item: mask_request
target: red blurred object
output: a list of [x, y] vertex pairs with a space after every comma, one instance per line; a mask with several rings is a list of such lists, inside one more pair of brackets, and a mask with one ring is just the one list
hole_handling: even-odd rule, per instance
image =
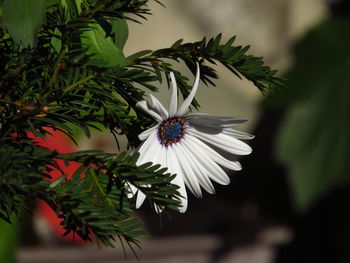
[[[63, 236], [65, 232], [64, 228], [60, 224], [62, 219], [58, 218], [55, 212], [48, 206], [46, 202], [40, 200], [38, 205], [37, 212], [40, 217], [45, 221], [51, 230], [59, 239], [63, 239], [65, 241], [81, 244], [88, 243], [83, 240], [77, 235], [73, 233]], [[47, 131], [51, 133], [52, 135], [47, 134], [46, 139], [38, 137], [34, 140], [41, 146], [49, 149], [58, 151], [60, 153], [70, 153], [76, 151], [75, 147], [71, 140], [63, 133], [59, 131], [47, 128]], [[79, 164], [75, 162], [70, 162], [67, 167], [62, 160], [57, 160], [57, 163], [67, 176], [68, 179], [72, 176], [79, 166]], [[59, 178], [63, 174], [57, 169], [53, 168], [53, 169], [49, 174], [51, 177], [50, 181], [53, 181]]]

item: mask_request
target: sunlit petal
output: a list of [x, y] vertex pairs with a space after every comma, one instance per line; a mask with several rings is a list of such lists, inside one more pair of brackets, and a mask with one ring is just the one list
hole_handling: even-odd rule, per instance
[[202, 197], [202, 193], [199, 184], [198, 180], [193, 171], [193, 168], [191, 164], [184, 152], [183, 148], [178, 145], [175, 145], [172, 147], [175, 153], [181, 167], [184, 178], [184, 180], [187, 186], [193, 194], [197, 197]]
[[180, 201], [181, 203], [180, 212], [184, 213], [186, 211], [188, 203], [187, 200], [187, 194], [185, 186], [184, 181], [182, 170], [179, 165], [177, 157], [173, 151], [171, 147], [170, 146], [167, 150], [164, 146], [164, 152], [167, 152], [167, 160], [166, 165], [168, 168], [169, 173], [176, 174], [176, 176], [172, 182], [172, 184], [178, 185], [180, 187], [178, 190], [181, 196]]
[[189, 110], [189, 106], [190, 106], [193, 100], [199, 85], [200, 77], [200, 68], [198, 62], [197, 65], [197, 71], [195, 80], [191, 91], [187, 98], [186, 98], [181, 106], [178, 110], [176, 114], [177, 116], [181, 116], [185, 114]]
[[251, 147], [247, 144], [237, 139], [221, 133], [213, 135], [200, 132], [195, 129], [188, 129], [188, 133], [193, 135], [200, 139], [209, 143], [223, 150], [233, 154], [240, 155], [247, 155], [251, 153], [252, 151]]
[[[168, 168], [168, 172], [176, 175], [172, 183], [179, 186], [178, 191], [182, 197], [180, 199], [181, 205], [179, 209], [182, 213], [186, 211], [188, 203], [186, 187], [197, 197], [202, 197], [202, 188], [210, 193], [214, 193], [215, 190], [211, 180], [219, 184], [226, 185], [230, 183], [230, 179], [223, 168], [235, 171], [242, 170], [241, 164], [236, 160], [236, 156], [250, 154], [252, 150], [249, 145], [241, 141], [251, 139], [255, 136], [233, 129], [230, 127], [245, 123], [247, 119], [219, 116], [201, 113], [194, 113], [186, 114], [198, 88], [200, 77], [199, 66], [197, 63], [197, 73], [193, 87], [189, 95], [177, 111], [177, 87], [175, 77], [173, 73], [170, 74], [172, 85], [172, 93], [169, 108], [169, 115], [163, 106], [155, 97], [151, 95], [153, 106], [149, 107], [146, 102], [139, 102], [138, 106], [146, 112], [159, 123], [138, 136], [143, 142], [137, 150], [140, 154], [137, 166], [147, 162], [152, 162]], [[144, 194], [138, 190], [136, 204], [138, 208], [141, 205], [145, 198]], [[161, 212], [163, 208], [155, 206], [156, 212]], [[132, 187], [131, 191], [134, 195], [136, 190]]]
[[160, 103], [158, 99], [151, 94], [150, 93], [150, 97], [152, 101], [153, 106], [152, 104], [152, 106], [153, 110], [163, 118], [163, 120], [167, 119], [169, 116], [167, 111], [161, 103]]
[[169, 117], [172, 117], [176, 115], [178, 102], [177, 93], [177, 86], [175, 77], [173, 72], [170, 72], [170, 76], [172, 85], [172, 93], [169, 105]]
[[157, 129], [158, 126], [153, 126], [155, 127], [150, 128], [143, 132], [138, 135], [138, 138], [142, 141], [146, 140], [152, 133], [153, 132]]
[[136, 106], [137, 107], [142, 110], [149, 115], [158, 122], [161, 122], [163, 120], [161, 116], [159, 114], [148, 108], [147, 103], [146, 101], [141, 101], [137, 103]]

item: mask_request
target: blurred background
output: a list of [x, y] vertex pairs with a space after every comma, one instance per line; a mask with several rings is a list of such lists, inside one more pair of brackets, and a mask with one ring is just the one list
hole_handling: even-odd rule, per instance
[[[199, 41], [203, 36], [212, 37], [222, 32], [225, 40], [236, 34], [239, 45], [251, 45], [250, 53], [259, 56], [263, 56], [266, 63], [280, 71], [280, 75], [287, 78], [289, 89], [263, 95], [248, 82], [239, 80], [221, 66], [216, 67], [219, 77], [216, 88], [202, 85], [197, 95], [203, 112], [220, 115], [251, 118], [251, 123], [240, 128], [257, 136], [250, 143], [254, 153], [241, 159], [243, 170], [231, 175], [232, 183], [224, 187], [216, 185], [217, 192], [214, 196], [207, 194], [201, 199], [190, 198], [188, 211], [184, 214], [154, 215], [146, 204], [135, 216], [145, 221], [145, 228], [151, 233], [151, 237], [142, 241], [142, 250], [137, 252], [142, 262], [195, 262], [243, 263], [350, 262], [350, 196], [349, 192], [350, 121], [350, 0], [182, 0], [174, 1], [164, 0], [165, 8], [151, 1], [150, 8], [153, 14], [141, 25], [129, 22], [129, 38], [125, 49], [126, 56], [144, 49], [155, 49], [167, 47], [182, 37], [185, 42]], [[20, 263], [59, 263], [84, 262], [88, 263], [139, 262], [130, 252], [125, 260], [122, 248], [98, 250], [96, 245], [87, 245], [60, 239], [50, 224], [50, 220], [40, 210], [32, 221], [22, 226], [18, 237], [20, 248], [17, 257]], [[96, 134], [91, 140], [83, 139], [81, 149], [98, 148], [108, 151], [118, 151], [113, 138], [107, 134]], [[0, 241], [0, 255], [15, 248], [14, 230], [0, 226], [1, 234], [10, 233], [8, 238]], [[169, 93], [165, 85], [160, 91], [159, 99], [166, 103]], [[179, 64], [178, 69], [186, 72], [185, 67]], [[13, 262], [9, 259], [4, 261], [0, 257], [0, 262]]]

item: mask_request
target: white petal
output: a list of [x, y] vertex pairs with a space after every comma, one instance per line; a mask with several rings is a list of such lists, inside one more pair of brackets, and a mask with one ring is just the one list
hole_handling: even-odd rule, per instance
[[[159, 163], [158, 159], [160, 154], [161, 146], [158, 141], [157, 138], [157, 132], [155, 129], [150, 135], [146, 141], [142, 144], [139, 150], [140, 156], [137, 162], [136, 161], [136, 165], [141, 165], [148, 162], [153, 162], [151, 163], [157, 164]], [[146, 197], [144, 193], [141, 192], [143, 191], [138, 190], [137, 194], [136, 203], [136, 208], [139, 208], [143, 203]]]
[[135, 163], [138, 165], [140, 165], [151, 160], [155, 150], [157, 146], [161, 146], [158, 140], [157, 135], [157, 130], [153, 130], [149, 136], [147, 140], [142, 143], [138, 151], [140, 154], [140, 156], [137, 162]]
[[184, 180], [186, 185], [193, 194], [197, 197], [202, 197], [202, 195], [200, 187], [197, 179], [194, 173], [191, 165], [180, 144], [174, 144], [173, 143], [172, 148], [177, 157], [177, 161], [178, 160], [184, 176]]
[[169, 117], [174, 117], [176, 115], [177, 109], [177, 103], [178, 105], [177, 99], [178, 101], [177, 94], [177, 85], [175, 77], [173, 72], [170, 72], [170, 76], [172, 84], [172, 94], [170, 99], [169, 108]]
[[150, 160], [154, 165], [159, 164], [161, 165], [162, 163], [161, 164], [162, 154], [162, 150], [163, 146], [158, 143], [157, 142], [153, 148], [152, 146], [152, 150], [151, 152], [153, 155], [154, 156], [150, 158]]
[[167, 148], [162, 145], [161, 146], [160, 154], [159, 158], [159, 162], [162, 166], [164, 168], [169, 168], [167, 164], [167, 155], [169, 154], [167, 150], [168, 150]]
[[206, 144], [200, 140], [193, 136], [186, 136], [187, 141], [188, 141], [201, 147], [202, 149], [208, 157], [220, 165], [226, 168], [237, 171], [241, 170], [242, 168], [239, 162], [237, 161], [233, 161], [229, 160], [222, 156]]
[[252, 151], [251, 147], [245, 143], [237, 139], [221, 133], [219, 134], [208, 134], [200, 132], [193, 128], [187, 128], [187, 133], [191, 134], [202, 140], [207, 142], [227, 152], [238, 155], [247, 155], [251, 153]]
[[159, 114], [148, 108], [147, 102], [145, 101], [139, 101], [138, 103], [137, 101], [136, 107], [137, 107], [145, 112], [158, 122], [162, 122], [163, 120]]
[[198, 63], [196, 63], [197, 67], [197, 71], [196, 76], [193, 87], [190, 93], [181, 106], [178, 110], [176, 114], [178, 116], [182, 116], [188, 111], [189, 107], [191, 104], [197, 90], [199, 85], [200, 77], [200, 68]]
[[[163, 167], [167, 167], [164, 164], [164, 156], [166, 156], [166, 151], [164, 154], [163, 148], [165, 147], [161, 146], [163, 145], [157, 144], [157, 149], [154, 153], [153, 158], [152, 160], [153, 164], [159, 164], [161, 165], [160, 169], [162, 169]], [[163, 212], [163, 208], [155, 204], [154, 203], [155, 212], [159, 214]]]
[[[161, 160], [160, 162], [161, 157], [162, 147], [158, 142], [158, 140], [154, 138], [154, 135], [151, 135], [147, 141], [141, 146], [139, 151], [140, 155], [140, 156], [136, 163], [138, 166], [148, 162], [152, 162], [154, 164], [152, 165], [161, 164]], [[157, 141], [156, 142], [156, 143], [153, 142]]]
[[[166, 154], [163, 150], [164, 147], [163, 147], [159, 144], [157, 148], [158, 148], [154, 153], [153, 160], [151, 161], [155, 164], [159, 164], [161, 165], [160, 169], [161, 169], [167, 166], [164, 165], [164, 157]], [[159, 213], [163, 212], [163, 208], [155, 204], [154, 205], [154, 206], [156, 213], [161, 214]]]
[[155, 212], [158, 214], [162, 213], [163, 211], [163, 209], [157, 205], [155, 204], [154, 203]]
[[154, 130], [154, 129], [158, 128], [158, 125], [154, 126], [146, 130], [138, 135], [138, 138], [142, 141], [146, 140], [152, 133]]
[[200, 184], [207, 192], [212, 194], [215, 193], [215, 189], [210, 180], [206, 169], [204, 169], [198, 161], [197, 156], [193, 155], [186, 139], [185, 139], [181, 141], [182, 148], [186, 153], [186, 154], [191, 162], [193, 170]]
[[128, 183], [125, 184], [128, 186], [126, 186], [129, 192], [128, 195], [127, 193], [128, 198], [133, 198], [136, 194], [138, 189], [133, 185]]
[[223, 130], [223, 134], [224, 134], [234, 137], [238, 139], [252, 139], [256, 136], [247, 133], [230, 128], [224, 128]]
[[177, 157], [171, 147], [168, 147], [167, 150], [164, 146], [164, 149], [166, 149], [167, 153], [167, 158], [166, 165], [168, 168], [169, 173], [176, 174], [176, 176], [172, 182], [174, 184], [180, 187], [179, 188], [178, 190], [180, 194], [183, 197], [180, 197], [181, 206], [179, 209], [180, 212], [183, 213], [187, 210], [188, 201], [187, 198], [187, 194], [184, 182], [183, 174], [178, 162]]
[[162, 104], [156, 97], [151, 94], [150, 95], [152, 102], [153, 105], [152, 106], [154, 111], [160, 115], [163, 119], [164, 120], [169, 118], [168, 113], [167, 111]]
[[206, 114], [198, 113], [190, 113], [192, 114], [188, 114], [185, 116], [190, 118], [189, 122], [197, 125], [204, 126], [208, 126], [219, 127], [217, 126], [224, 127], [229, 127], [249, 122], [249, 120], [248, 119], [244, 119], [231, 117], [225, 117]]
[[137, 209], [140, 208], [144, 201], [146, 197], [146, 195], [142, 192], [139, 190], [137, 193], [136, 203], [136, 207]]
[[189, 144], [189, 148], [191, 151], [193, 155], [197, 156], [197, 159], [204, 169], [205, 169], [209, 172], [208, 176], [214, 181], [220, 184], [225, 185], [229, 184], [230, 183], [230, 179], [222, 168], [208, 156], [204, 150], [197, 144], [191, 140], [191, 135], [187, 134], [186, 137], [187, 141]]
[[195, 112], [197, 113], [191, 113], [187, 114], [187, 116], [195, 118], [204, 118], [224, 120], [230, 120], [232, 119], [237, 120], [241, 120], [247, 122], [249, 122], [249, 119], [243, 119], [234, 117], [222, 116], [221, 116], [210, 114], [199, 112]]

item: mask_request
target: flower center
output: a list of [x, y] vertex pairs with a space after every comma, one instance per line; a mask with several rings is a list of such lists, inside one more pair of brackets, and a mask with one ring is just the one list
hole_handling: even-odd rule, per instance
[[184, 120], [178, 117], [174, 117], [164, 121], [159, 125], [158, 132], [158, 136], [161, 144], [168, 146], [176, 142], [177, 142], [183, 138], [185, 134], [185, 128], [187, 124]]

